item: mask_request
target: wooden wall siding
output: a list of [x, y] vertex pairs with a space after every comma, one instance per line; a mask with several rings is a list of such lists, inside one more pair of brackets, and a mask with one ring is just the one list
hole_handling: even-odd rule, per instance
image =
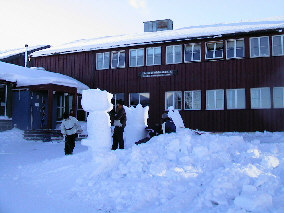
[[[124, 93], [128, 95], [129, 93], [146, 92], [150, 92], [150, 117], [149, 122], [151, 126], [159, 121], [165, 107], [165, 91], [177, 91], [198, 90], [202, 90], [202, 110], [181, 110], [180, 112], [184, 120], [186, 127], [202, 130], [209, 131], [284, 131], [284, 109], [262, 109], [254, 110], [250, 109], [250, 88], [259, 87], [265, 87], [284, 86], [284, 57], [274, 57], [250, 58], [248, 42], [249, 38], [245, 38], [245, 59], [209, 61], [205, 61], [204, 49], [202, 52], [202, 62], [165, 65], [165, 52], [166, 46], [171, 44], [162, 44], [162, 65], [158, 66], [128, 67], [129, 50], [134, 48], [122, 48], [126, 50], [126, 68], [102, 70], [96, 71], [95, 66], [96, 52], [86, 52], [34, 58], [34, 66], [42, 66], [47, 70], [68, 75], [77, 79], [88, 85], [91, 88], [98, 88], [106, 90], [112, 93]], [[205, 110], [206, 106], [206, 90], [211, 89], [228, 89], [231, 88], [246, 88], [246, 109], [242, 110]], [[137, 77], [139, 73], [145, 71], [157, 71], [159, 70], [178, 70], [178, 75], [170, 77], [161, 77], [143, 78]], [[103, 50], [99, 52], [103, 52], [111, 51], [113, 50]], [[128, 103], [128, 96], [126, 96], [126, 103]], [[145, 48], [149, 46], [139, 46]], [[201, 46], [204, 47], [204, 41]]]

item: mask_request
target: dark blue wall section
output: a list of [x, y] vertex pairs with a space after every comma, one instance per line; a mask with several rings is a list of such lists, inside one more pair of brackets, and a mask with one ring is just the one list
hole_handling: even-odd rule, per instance
[[29, 129], [31, 128], [31, 124], [30, 107], [30, 92], [28, 91], [14, 91], [13, 94], [13, 100], [12, 115], [13, 125], [16, 124], [17, 128], [24, 130]]

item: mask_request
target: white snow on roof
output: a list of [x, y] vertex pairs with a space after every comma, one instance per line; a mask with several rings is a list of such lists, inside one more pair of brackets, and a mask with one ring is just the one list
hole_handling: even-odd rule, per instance
[[[26, 49], [25, 47], [21, 48], [13, 49], [8, 50], [0, 51], [0, 59], [4, 59], [9, 57], [15, 55], [22, 53], [24, 53]], [[30, 46], [28, 47], [28, 51], [34, 50], [40, 48], [47, 46], [48, 45], [39, 45], [35, 46]]]
[[225, 34], [248, 32], [260, 30], [279, 29], [284, 28], [284, 17], [282, 17], [272, 20], [261, 21], [255, 22], [244, 22], [224, 24], [207, 25], [199, 26], [195, 26], [173, 30], [153, 32], [147, 32], [136, 34], [127, 35], [109, 36], [91, 39], [84, 39], [58, 46], [53, 47], [48, 49], [35, 52], [31, 55], [34, 57], [44, 56], [48, 55], [57, 54], [64, 54], [76, 52], [91, 51], [91, 50], [106, 49], [121, 47], [142, 45], [144, 44], [162, 42], [179, 39], [189, 39], [210, 36], [221, 36]]
[[77, 80], [65, 75], [57, 73], [35, 69], [27, 68], [15, 65], [2, 62], [0, 62], [0, 79], [3, 80], [11, 82], [16, 82], [16, 83], [18, 87], [35, 85], [48, 84], [53, 84], [60, 85], [77, 88], [78, 93], [82, 93], [82, 89], [83, 90], [89, 89], [89, 87]]

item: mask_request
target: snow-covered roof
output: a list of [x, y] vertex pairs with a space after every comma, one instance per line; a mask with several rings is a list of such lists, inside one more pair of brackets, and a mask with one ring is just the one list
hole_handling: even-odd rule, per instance
[[[12, 56], [20, 54], [25, 52], [26, 48], [24, 47], [22, 48], [12, 49], [8, 50], [0, 51], [0, 59], [4, 59], [9, 57]], [[30, 46], [28, 47], [28, 51], [31, 51], [42, 48], [49, 46], [50, 45], [39, 45], [35, 46]]]
[[160, 42], [164, 42], [173, 40], [186, 39], [190, 39], [209, 36], [213, 36], [220, 37], [225, 34], [240, 33], [250, 32], [255, 31], [261, 30], [280, 29], [284, 29], [284, 17], [283, 17], [268, 21], [248, 22], [244, 22], [224, 24], [207, 25], [199, 26], [195, 26], [173, 30], [162, 31], [154, 32], [147, 32], [136, 34], [127, 35], [109, 36], [97, 38], [89, 39], [84, 39], [76, 41], [59, 46], [55, 46], [48, 49], [35, 52], [31, 55], [34, 57], [44, 56], [56, 54], [64, 54], [76, 52], [91, 51], [91, 50], [106, 49], [121, 47], [132, 46], [155, 43]]
[[77, 88], [78, 93], [82, 93], [82, 90], [89, 89], [89, 87], [77, 80], [65, 75], [57, 73], [35, 69], [27, 68], [15, 65], [2, 62], [0, 62], [0, 79], [3, 80], [16, 83], [18, 87], [35, 85], [48, 84], [53, 84], [66, 86], [73, 87]]

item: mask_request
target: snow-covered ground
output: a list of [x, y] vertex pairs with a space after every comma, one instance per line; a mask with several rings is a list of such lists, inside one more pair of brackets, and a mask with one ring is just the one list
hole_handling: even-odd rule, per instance
[[154, 137], [147, 143], [124, 150], [109, 151], [108, 155], [97, 161], [93, 160], [92, 152], [78, 142], [72, 156], [64, 156], [64, 142], [42, 143], [44, 142], [25, 141], [22, 136], [23, 132], [17, 129], [0, 133], [0, 213], [45, 213], [132, 212], [171, 213], [184, 212], [284, 212], [284, 133], [242, 133], [206, 134], [198, 135], [187, 129], [175, 133]]

